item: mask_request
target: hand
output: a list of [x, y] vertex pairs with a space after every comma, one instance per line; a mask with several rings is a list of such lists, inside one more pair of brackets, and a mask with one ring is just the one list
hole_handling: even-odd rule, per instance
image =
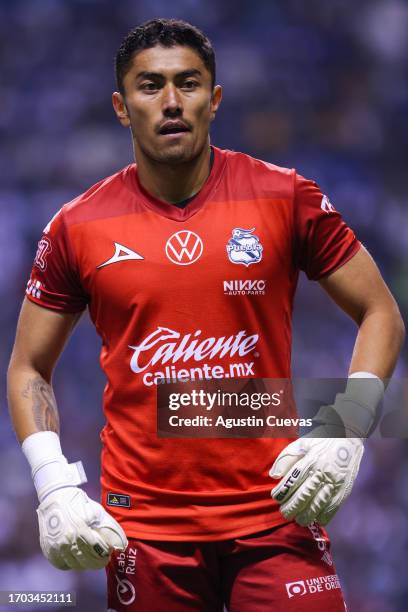
[[280, 510], [283, 516], [288, 519], [294, 519], [298, 524], [306, 526], [315, 521], [322, 525], [326, 525], [332, 518], [342, 503], [349, 495], [356, 477], [364, 450], [363, 443], [360, 438], [340, 438], [302, 437], [288, 445], [280, 454], [274, 463], [269, 473], [272, 478], [282, 478], [280, 483], [271, 491], [272, 497], [280, 503]]
[[47, 496], [38, 507], [37, 512], [39, 518], [40, 536], [40, 544], [45, 557], [57, 568], [62, 570], [75, 569], [79, 570], [96, 569], [101, 569], [107, 565], [111, 554], [114, 549], [125, 550], [128, 544], [126, 536], [122, 528], [104, 509], [100, 504], [90, 499], [84, 491], [77, 487], [66, 487], [54, 491]]

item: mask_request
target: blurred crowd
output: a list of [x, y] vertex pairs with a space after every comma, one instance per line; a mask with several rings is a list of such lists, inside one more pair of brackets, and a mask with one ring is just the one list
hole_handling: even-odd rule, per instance
[[[406, 321], [408, 312], [408, 216], [405, 155], [408, 143], [408, 4], [403, 0], [308, 0], [252, 0], [187, 0], [115, 1], [69, 0], [0, 0], [0, 169], [0, 237], [5, 258], [0, 269], [0, 324], [3, 337], [0, 368], [5, 373], [19, 308], [41, 230], [60, 206], [102, 178], [133, 161], [130, 134], [117, 124], [109, 99], [114, 88], [113, 57], [124, 35], [138, 23], [156, 16], [183, 18], [201, 27], [214, 43], [217, 59], [217, 81], [224, 86], [224, 99], [212, 131], [212, 142], [217, 146], [239, 150], [283, 166], [295, 167], [301, 174], [317, 181], [374, 257], [399, 304]], [[335, 545], [335, 559], [347, 599], [349, 612], [405, 612], [408, 608], [408, 584], [405, 558], [408, 545], [408, 446], [404, 440], [370, 439], [355, 490], [328, 530]], [[1, 488], [0, 505], [0, 589], [76, 589], [79, 610], [104, 610], [105, 584], [103, 572], [79, 574], [54, 571], [41, 556], [36, 535], [35, 498], [29, 472], [7, 420], [4, 380], [1, 376], [2, 410], [0, 433]], [[63, 448], [71, 460], [82, 458], [89, 478], [88, 493], [98, 498], [99, 429], [103, 426], [101, 399], [104, 381], [97, 362], [100, 343], [85, 315], [56, 369], [55, 386], [61, 414]], [[354, 324], [333, 305], [317, 285], [301, 279], [295, 308], [293, 374], [304, 377], [345, 377], [356, 331]], [[405, 349], [394, 376], [407, 377], [408, 358]]]

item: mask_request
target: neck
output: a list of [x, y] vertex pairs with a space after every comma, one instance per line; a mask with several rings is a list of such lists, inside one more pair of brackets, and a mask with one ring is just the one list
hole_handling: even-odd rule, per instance
[[187, 162], [173, 165], [158, 162], [147, 157], [138, 150], [137, 159], [137, 169], [139, 180], [144, 189], [153, 196], [163, 201], [174, 204], [180, 202], [193, 196], [201, 189], [209, 175], [210, 169], [210, 145], [204, 147], [202, 152], [195, 158]]

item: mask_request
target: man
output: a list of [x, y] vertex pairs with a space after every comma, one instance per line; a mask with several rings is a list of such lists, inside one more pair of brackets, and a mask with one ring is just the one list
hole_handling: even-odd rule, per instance
[[[163, 378], [227, 378], [237, 373], [244, 377], [290, 378], [291, 312], [299, 269], [318, 282], [359, 327], [349, 375], [374, 379], [378, 398], [394, 367], [405, 334], [398, 308], [372, 259], [316, 184], [290, 171], [241, 154], [210, 147], [209, 128], [221, 103], [221, 87], [215, 84], [215, 56], [209, 40], [192, 25], [172, 20], [154, 20], [137, 27], [125, 39], [116, 56], [117, 90], [111, 100], [120, 123], [131, 130], [136, 161], [65, 205], [46, 227], [38, 249], [21, 313], [9, 373], [9, 403], [15, 430], [30, 464], [39, 499], [40, 542], [45, 555], [59, 569], [107, 568], [109, 607], [114, 610], [222, 610], [224, 603], [230, 611], [275, 610], [344, 610], [344, 603], [329, 550], [329, 539], [317, 523], [326, 524], [350, 491], [363, 451], [362, 439], [373, 423], [369, 405], [359, 412], [361, 426], [345, 439], [190, 439], [159, 438], [156, 429], [156, 390]], [[51, 382], [53, 368], [76, 322], [86, 306], [103, 342], [101, 361], [108, 380], [103, 400], [107, 423], [102, 432], [102, 506], [88, 499], [80, 485], [86, 481], [81, 462], [69, 465], [59, 446], [59, 419]], [[225, 280], [254, 282], [263, 291], [227, 295]], [[340, 413], [335, 406], [331, 415], [322, 415], [323, 424]], [[308, 584], [325, 584], [331, 587], [309, 589]]]

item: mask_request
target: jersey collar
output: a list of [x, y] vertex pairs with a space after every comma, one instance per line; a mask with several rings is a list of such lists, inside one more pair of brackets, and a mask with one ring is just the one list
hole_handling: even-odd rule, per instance
[[138, 177], [136, 164], [131, 164], [129, 173], [133, 182], [133, 187], [136, 193], [135, 194], [142, 202], [147, 207], [157, 213], [167, 218], [178, 221], [184, 221], [190, 218], [199, 211], [202, 207], [211, 197], [215, 191], [221, 179], [226, 163], [226, 156], [218, 147], [212, 147], [214, 154], [214, 162], [208, 178], [199, 192], [184, 208], [179, 208], [174, 205], [159, 199], [153, 196], [146, 191], [141, 184]]

